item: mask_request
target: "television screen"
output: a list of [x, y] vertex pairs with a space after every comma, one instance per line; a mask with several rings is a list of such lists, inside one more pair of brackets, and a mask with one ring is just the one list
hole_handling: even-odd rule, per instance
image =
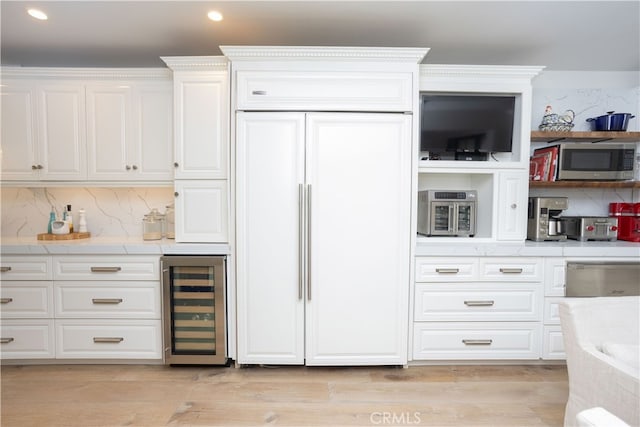
[[429, 151], [429, 158], [453, 158], [456, 153], [477, 153], [510, 152], [512, 146], [515, 100], [515, 96], [502, 96], [463, 94], [459, 95], [421, 94], [421, 151]]

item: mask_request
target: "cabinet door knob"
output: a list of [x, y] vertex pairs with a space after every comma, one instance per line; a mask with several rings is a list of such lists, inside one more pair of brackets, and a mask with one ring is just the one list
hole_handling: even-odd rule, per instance
[[177, 192], [174, 192], [174, 196], [177, 197], [179, 196], [179, 192], [175, 191]]
[[174, 167], [177, 168], [179, 167], [179, 163], [178, 162], [174, 162]]
[[125, 168], [127, 171], [131, 170], [131, 166], [127, 165], [126, 164]]
[[33, 170], [37, 170], [38, 169], [37, 165], [32, 165], [31, 168]]
[[517, 208], [517, 204], [516, 203], [512, 203], [514, 204], [510, 204], [512, 205], [510, 206], [512, 209], [516, 209]]
[[133, 170], [137, 170], [138, 169], [137, 165], [133, 165], [132, 168]]
[[37, 170], [38, 168], [40, 170], [44, 168], [43, 165], [38, 164], [37, 166]]

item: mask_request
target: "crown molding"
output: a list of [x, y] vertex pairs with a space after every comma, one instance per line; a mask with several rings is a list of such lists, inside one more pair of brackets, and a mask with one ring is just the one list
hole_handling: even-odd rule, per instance
[[223, 56], [176, 56], [174, 57], [161, 57], [160, 59], [164, 61], [171, 70], [176, 71], [227, 71], [229, 62], [227, 58]]
[[41, 78], [70, 79], [131, 80], [142, 79], [146, 80], [153, 79], [165, 80], [171, 78], [171, 72], [165, 68], [77, 68], [55, 67], [1, 67], [0, 71], [2, 78]]
[[488, 65], [461, 65], [439, 64], [420, 65], [420, 76], [426, 78], [466, 78], [481, 79], [485, 78], [490, 79], [525, 79], [530, 80], [539, 74], [544, 70], [545, 66], [510, 66]]
[[348, 62], [403, 62], [416, 64], [420, 63], [428, 52], [430, 48], [403, 48], [359, 47], [319, 47], [285, 46], [220, 46], [221, 51], [231, 61], [269, 61], [316, 60]]

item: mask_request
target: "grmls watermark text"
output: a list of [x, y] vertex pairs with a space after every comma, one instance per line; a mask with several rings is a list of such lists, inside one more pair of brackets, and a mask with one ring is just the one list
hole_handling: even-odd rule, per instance
[[381, 412], [374, 412], [370, 414], [370, 422], [374, 425], [416, 425], [421, 423], [420, 412], [391, 412], [383, 411]]

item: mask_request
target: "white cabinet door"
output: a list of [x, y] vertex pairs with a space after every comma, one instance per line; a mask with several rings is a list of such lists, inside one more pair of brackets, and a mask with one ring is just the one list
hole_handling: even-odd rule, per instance
[[307, 116], [306, 139], [306, 172], [309, 191], [309, 276], [306, 316], [306, 363], [310, 365], [328, 365], [405, 364], [407, 359], [409, 259], [410, 234], [411, 140], [411, 116], [399, 114], [350, 113], [312, 113]]
[[173, 107], [170, 83], [133, 82], [122, 81], [113, 83], [95, 83], [87, 86], [88, 146], [88, 176], [90, 180], [105, 181], [170, 181], [173, 177], [172, 154], [172, 121]]
[[2, 153], [1, 176], [2, 180], [33, 180], [38, 179], [38, 159], [36, 158], [37, 142], [35, 105], [36, 101], [36, 93], [33, 85], [5, 80], [1, 88], [1, 137], [0, 141]]
[[197, 242], [224, 243], [228, 241], [228, 180], [176, 180], [174, 185], [175, 191], [175, 238], [176, 242]]
[[127, 150], [132, 143], [132, 134], [131, 89], [129, 85], [111, 84], [92, 84], [87, 86], [88, 153], [88, 179], [93, 180], [109, 180], [130, 179], [133, 166], [128, 160], [130, 156]]
[[40, 175], [40, 180], [85, 180], [87, 176], [86, 155], [85, 87], [81, 82], [71, 82], [67, 83], [43, 83], [38, 90], [39, 104], [39, 115], [38, 158], [41, 166]]
[[228, 147], [229, 108], [228, 76], [226, 72], [174, 72], [174, 82], [175, 168], [175, 179], [227, 179]]
[[528, 185], [528, 178], [525, 171], [515, 171], [513, 172], [500, 172], [498, 176], [499, 181], [498, 186], [497, 213], [497, 240], [508, 240], [523, 241], [526, 237], [526, 233]]
[[238, 152], [237, 184], [238, 218], [238, 359], [240, 363], [279, 363], [319, 365], [405, 364], [407, 359], [409, 251], [411, 117], [398, 114], [302, 113], [238, 113], [237, 128]]
[[173, 179], [173, 107], [172, 86], [170, 82], [161, 82], [157, 83], [141, 83], [136, 85], [134, 93], [133, 113], [134, 117], [134, 137], [132, 146], [129, 151], [131, 158], [130, 162], [132, 166], [134, 174], [136, 180], [155, 181], [169, 181]]
[[300, 210], [302, 203], [300, 189], [304, 182], [304, 113], [237, 113], [237, 249], [238, 349], [238, 363], [304, 364], [304, 302], [301, 229], [303, 216]]

